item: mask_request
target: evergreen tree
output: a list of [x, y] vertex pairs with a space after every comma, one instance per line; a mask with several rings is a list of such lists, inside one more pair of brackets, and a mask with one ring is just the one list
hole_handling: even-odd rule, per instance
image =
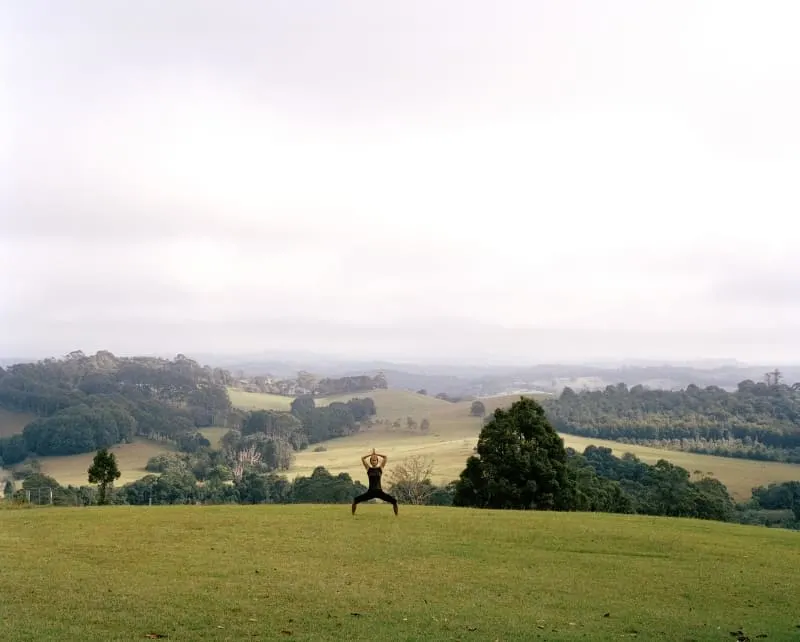
[[105, 449], [98, 450], [94, 458], [92, 465], [88, 470], [88, 480], [90, 484], [99, 484], [98, 504], [102, 505], [107, 503], [107, 490], [121, 475], [117, 465], [115, 455], [104, 448]]
[[498, 409], [482, 429], [477, 446], [477, 456], [471, 456], [456, 485], [453, 505], [486, 508], [560, 510], [574, 509], [575, 485], [568, 469], [567, 456], [563, 441], [550, 424], [541, 405], [531, 398], [521, 398], [507, 410]]

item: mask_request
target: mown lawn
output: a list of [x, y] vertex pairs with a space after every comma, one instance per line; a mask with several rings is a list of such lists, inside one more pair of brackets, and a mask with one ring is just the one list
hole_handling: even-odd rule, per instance
[[0, 558], [6, 590], [0, 604], [0, 625], [3, 640], [136, 640], [155, 633], [177, 640], [558, 640], [565, 639], [730, 640], [731, 632], [788, 641], [800, 637], [800, 606], [795, 570], [800, 567], [800, 533], [690, 520], [612, 515], [485, 511], [402, 506], [397, 519], [386, 504], [362, 505], [354, 519], [346, 506], [289, 506], [48, 508], [0, 511]]

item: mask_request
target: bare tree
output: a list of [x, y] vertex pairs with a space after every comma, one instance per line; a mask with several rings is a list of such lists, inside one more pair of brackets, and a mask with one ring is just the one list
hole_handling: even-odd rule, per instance
[[394, 466], [389, 476], [390, 491], [399, 501], [416, 505], [425, 504], [430, 495], [434, 492], [435, 488], [430, 479], [433, 472], [433, 461], [420, 455], [414, 455], [406, 458]]
[[240, 450], [236, 456], [236, 460], [232, 469], [233, 477], [237, 482], [241, 481], [246, 465], [256, 465], [261, 461], [262, 457], [261, 453], [257, 451], [256, 445], [254, 444], [248, 448]]

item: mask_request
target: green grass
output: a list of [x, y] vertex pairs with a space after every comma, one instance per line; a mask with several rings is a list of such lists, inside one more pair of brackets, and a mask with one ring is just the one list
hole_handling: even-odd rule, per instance
[[36, 418], [35, 414], [11, 411], [0, 408], [0, 438], [7, 437], [22, 433], [25, 426]]
[[59, 640], [103, 641], [143, 639], [153, 632], [177, 640], [289, 639], [294, 640], [619, 640], [728, 640], [732, 630], [779, 640], [797, 639], [798, 627], [796, 570], [800, 564], [800, 538], [794, 532], [689, 520], [609, 515], [486, 511], [402, 506], [397, 519], [387, 505], [362, 505], [353, 519], [347, 506], [125, 507], [0, 511], [0, 558], [6, 590], [0, 608], [4, 641]]

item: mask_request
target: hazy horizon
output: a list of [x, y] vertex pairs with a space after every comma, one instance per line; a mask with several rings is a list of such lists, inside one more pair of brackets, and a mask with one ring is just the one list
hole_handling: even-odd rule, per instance
[[800, 42], [793, 33], [800, 15], [796, 2], [587, 2], [427, 3], [141, 1], [133, 5], [96, 0], [72, 4], [31, 1], [0, 6], [0, 140], [0, 239], [0, 354], [42, 356], [107, 349], [117, 354], [255, 354], [280, 349], [403, 362], [530, 363], [641, 359], [678, 361], [719, 358], [777, 364], [800, 363], [800, 228], [791, 222], [800, 210], [800, 85]]

